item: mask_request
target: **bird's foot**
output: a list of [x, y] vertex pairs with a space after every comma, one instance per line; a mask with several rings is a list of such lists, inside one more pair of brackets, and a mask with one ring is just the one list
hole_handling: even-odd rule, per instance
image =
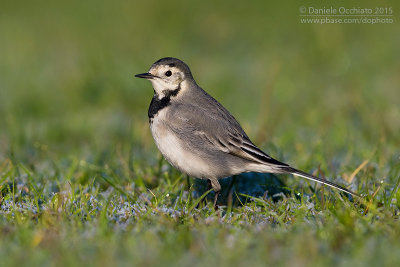
[[214, 208], [216, 212], [219, 208], [218, 204], [217, 203], [218, 198], [220, 194], [220, 191], [216, 191], [218, 192], [215, 192], [214, 203]]

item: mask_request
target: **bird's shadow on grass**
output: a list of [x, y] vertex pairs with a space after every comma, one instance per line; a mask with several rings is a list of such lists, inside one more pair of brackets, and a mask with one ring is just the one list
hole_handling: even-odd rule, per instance
[[[277, 201], [290, 194], [291, 192], [286, 188], [284, 183], [275, 175], [271, 174], [257, 173], [244, 173], [236, 176], [224, 178], [219, 180], [222, 188], [218, 201], [218, 205], [229, 205], [236, 206], [241, 205], [249, 201], [248, 196], [259, 198], [268, 198]], [[199, 198], [207, 190], [207, 180], [195, 179], [194, 189]], [[214, 199], [215, 192], [211, 192], [207, 197], [209, 201]]]

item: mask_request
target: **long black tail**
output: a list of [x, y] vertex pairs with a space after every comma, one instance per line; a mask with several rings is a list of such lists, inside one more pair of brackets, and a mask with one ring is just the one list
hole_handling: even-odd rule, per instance
[[361, 196], [343, 187], [324, 179], [320, 178], [314, 176], [304, 172], [291, 167], [283, 167], [282, 170], [283, 170], [294, 175], [304, 178], [323, 184], [339, 190], [347, 193], [357, 197], [361, 198]]

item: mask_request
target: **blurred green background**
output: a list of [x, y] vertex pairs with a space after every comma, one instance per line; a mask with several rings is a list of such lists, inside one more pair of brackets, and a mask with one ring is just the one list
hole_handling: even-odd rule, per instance
[[[400, 8], [399, 1], [323, 1], [133, 1], [10, 1], [0, 0], [0, 201], [2, 214], [0, 218], [0, 256], [10, 262], [26, 259], [41, 264], [52, 258], [49, 266], [83, 262], [104, 265], [113, 263], [155, 265], [178, 258], [183, 266], [197, 259], [200, 264], [220, 262], [263, 264], [266, 259], [279, 264], [347, 264], [357, 258], [367, 264], [398, 263], [399, 240], [398, 211], [400, 195], [397, 191], [400, 157]], [[299, 203], [294, 197], [260, 210], [256, 200], [253, 209], [239, 208], [224, 219], [210, 211], [199, 210], [173, 216], [193, 204], [179, 173], [163, 162], [155, 146], [148, 126], [147, 109], [153, 93], [150, 83], [134, 78], [134, 74], [146, 72], [153, 62], [165, 56], [177, 57], [189, 65], [198, 84], [218, 100], [237, 118], [252, 140], [272, 156], [314, 174], [319, 166], [326, 176], [343, 184], [364, 160], [369, 162], [355, 177], [351, 189], [371, 195], [381, 180], [389, 187], [390, 199], [380, 190], [368, 216], [335, 197], [321, 204], [316, 196]], [[324, 25], [300, 23], [299, 8], [303, 6], [392, 7], [394, 24], [336, 24]], [[286, 179], [290, 187], [310, 191], [303, 180]], [[177, 206], [173, 197], [189, 196], [187, 202]], [[116, 207], [126, 206], [126, 219]], [[86, 212], [92, 216], [82, 220], [81, 214]], [[123, 190], [132, 195], [135, 201], [127, 197]], [[141, 210], [128, 205], [143, 205]], [[106, 183], [101, 175], [112, 179]], [[11, 186], [19, 184], [17, 192]], [[304, 246], [305, 237], [310, 247]]]

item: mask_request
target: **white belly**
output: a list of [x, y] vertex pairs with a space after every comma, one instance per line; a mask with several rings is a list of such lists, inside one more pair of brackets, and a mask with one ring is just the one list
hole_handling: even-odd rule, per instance
[[151, 131], [157, 147], [168, 162], [175, 167], [181, 171], [191, 176], [198, 178], [202, 178], [206, 179], [210, 178], [211, 172], [209, 165], [204, 162], [201, 158], [194, 153], [184, 147], [179, 138], [172, 132], [161, 118], [162, 114], [160, 114], [155, 118], [150, 126]]

